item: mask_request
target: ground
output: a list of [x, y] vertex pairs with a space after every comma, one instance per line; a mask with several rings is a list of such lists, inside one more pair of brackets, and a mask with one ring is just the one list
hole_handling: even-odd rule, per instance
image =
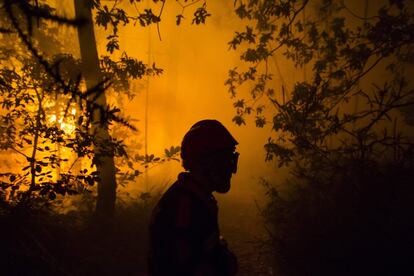
[[268, 264], [269, 262], [262, 241], [266, 239], [266, 234], [260, 210], [259, 204], [252, 197], [233, 197], [229, 196], [220, 196], [219, 200], [220, 216], [220, 225], [222, 234], [228, 242], [230, 247], [238, 257], [239, 265], [239, 276], [262, 275], [273, 275], [272, 270]]

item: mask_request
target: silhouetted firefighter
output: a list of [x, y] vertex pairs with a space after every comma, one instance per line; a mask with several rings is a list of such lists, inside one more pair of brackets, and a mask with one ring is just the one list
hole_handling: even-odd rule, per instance
[[215, 120], [203, 120], [194, 124], [184, 137], [182, 142], [181, 155], [186, 172], [180, 173], [177, 180], [164, 194], [154, 209], [150, 229], [150, 239], [151, 245], [149, 271], [151, 275], [178, 275], [182, 276], [189, 275], [224, 275], [235, 275], [237, 271], [237, 260], [235, 256], [227, 247], [225, 240], [221, 238], [218, 225], [218, 207], [212, 192], [227, 193], [230, 189], [231, 176], [237, 171], [238, 154], [235, 150], [238, 143], [221, 123]]

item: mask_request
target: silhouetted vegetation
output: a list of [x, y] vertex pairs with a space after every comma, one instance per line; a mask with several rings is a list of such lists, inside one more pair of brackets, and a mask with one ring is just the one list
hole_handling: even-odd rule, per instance
[[[262, 212], [267, 222], [270, 246], [274, 256], [276, 270], [283, 275], [370, 275], [374, 274], [401, 275], [411, 271], [409, 246], [413, 244], [413, 200], [414, 190], [411, 184], [413, 177], [413, 142], [412, 120], [414, 100], [413, 84], [409, 77], [409, 66], [413, 64], [414, 20], [412, 3], [405, 1], [387, 1], [365, 10], [365, 15], [358, 15], [342, 1], [236, 1], [236, 11], [239, 17], [248, 21], [245, 30], [236, 33], [229, 47], [242, 50], [241, 59], [244, 64], [238, 68], [231, 69], [226, 84], [232, 97], [236, 99], [234, 106], [237, 112], [233, 122], [245, 125], [247, 116], [255, 116], [256, 127], [263, 127], [270, 123], [273, 133], [265, 145], [267, 161], [276, 161], [279, 167], [288, 166], [291, 173], [283, 186], [264, 179], [270, 202]], [[288, 87], [281, 76], [277, 60], [283, 58], [292, 61], [297, 68], [303, 71], [303, 79]], [[248, 84], [252, 89], [245, 89]], [[275, 78], [282, 83], [277, 84]]]
[[91, 215], [94, 208], [90, 210], [86, 209], [87, 202], [78, 202], [84, 206], [82, 211], [77, 211], [61, 214], [46, 209], [36, 210], [23, 207], [11, 207], [1, 202], [0, 211], [0, 240], [2, 247], [0, 254], [0, 264], [4, 275], [115, 275], [146, 275], [147, 237], [147, 228], [150, 211], [158, 195], [153, 193], [152, 198], [145, 201], [138, 198], [133, 198], [126, 204], [118, 203], [116, 212], [110, 221], [97, 223]]
[[[373, 274], [404, 275], [413, 270], [410, 266], [414, 227], [414, 174], [414, 99], [412, 75], [414, 41], [413, 2], [400, 0], [361, 2], [322, 0], [259, 1], [253, 0], [236, 0], [233, 7], [243, 26], [229, 43], [229, 48], [241, 52], [239, 67], [230, 69], [226, 85], [234, 102], [236, 124], [245, 125], [251, 118], [258, 128], [269, 127], [272, 132], [265, 144], [266, 160], [275, 164], [275, 169], [286, 168], [291, 173], [281, 184], [264, 176], [263, 182], [269, 201], [262, 209], [268, 235], [263, 248], [269, 251], [277, 275], [369, 275]], [[163, 74], [163, 70], [155, 64], [148, 64], [123, 51], [119, 29], [127, 25], [138, 28], [154, 25], [161, 40], [162, 34], [160, 27], [165, 1], [153, 0], [147, 9], [140, 0], [124, 1], [75, 1], [90, 4], [83, 12], [92, 12], [93, 18], [88, 20], [81, 16], [70, 18], [64, 16], [47, 1], [29, 0], [0, 0], [0, 157], [2, 162], [0, 176], [0, 265], [4, 274], [37, 275], [145, 275], [146, 233], [149, 212], [160, 191], [146, 190], [126, 202], [122, 187], [135, 183], [145, 170], [171, 160], [178, 161], [179, 147], [173, 146], [165, 150], [162, 156], [142, 152], [135, 138], [135, 119], [124, 113], [124, 104], [137, 96], [131, 85], [134, 81]], [[97, 58], [92, 79], [73, 37], [87, 25], [106, 33], [105, 48]], [[115, 198], [108, 204], [112, 218], [97, 220], [95, 215], [97, 198], [96, 186], [103, 184], [99, 167], [104, 159], [112, 159], [111, 169], [115, 178], [109, 191], [117, 194], [117, 209], [113, 210]], [[204, 24], [210, 17], [204, 0], [172, 1], [181, 8], [172, 24]], [[300, 76], [292, 83], [285, 79], [288, 69], [280, 66], [282, 59], [291, 62]], [[242, 264], [253, 271], [255, 259]], [[91, 49], [97, 50], [96, 42], [85, 40]], [[240, 218], [228, 220], [232, 223], [245, 218], [241, 211]], [[260, 270], [269, 271], [262, 262]], [[227, 202], [229, 209], [237, 205]]]
[[[96, 169], [108, 158], [117, 158], [117, 175], [123, 185], [134, 180], [140, 174], [144, 167], [176, 158], [179, 148], [173, 147], [165, 150], [165, 156], [159, 157], [150, 154], [142, 156], [133, 149], [127, 149], [126, 132], [136, 129], [122, 112], [121, 107], [115, 106], [104, 99], [113, 93], [118, 103], [122, 102], [121, 98], [132, 99], [135, 95], [130, 89], [131, 81], [147, 76], [155, 76], [162, 73], [162, 69], [130, 57], [124, 52], [118, 60], [111, 56], [119, 47], [117, 32], [120, 26], [139, 21], [141, 26], [158, 23], [161, 19], [161, 13], [156, 17], [150, 8], [131, 16], [116, 1], [111, 9], [97, 1], [90, 1], [90, 7], [96, 10], [96, 24], [113, 32], [108, 36], [107, 55], [102, 56], [93, 81], [84, 80], [83, 72], [90, 70], [88, 64], [74, 56], [73, 47], [77, 45], [67, 37], [59, 36], [59, 27], [65, 26], [75, 31], [90, 23], [83, 17], [73, 19], [60, 16], [58, 12], [44, 1], [23, 1], [2, 1], [1, 41], [3, 46], [1, 50], [1, 103], [4, 111], [1, 115], [1, 151], [17, 153], [22, 158], [21, 171], [2, 172], [1, 193], [6, 202], [29, 205], [33, 202], [54, 200], [57, 195], [76, 194], [103, 180], [100, 173], [106, 169]], [[209, 15], [205, 10], [205, 5], [200, 5], [194, 15], [196, 24], [204, 23], [205, 19]], [[124, 133], [124, 138], [104, 134], [110, 130]], [[182, 12], [191, 4], [182, 5]], [[62, 157], [64, 149], [70, 152]], [[132, 0], [128, 5], [137, 5]], [[96, 49], [96, 44], [90, 47]]]
[[[94, 215], [97, 197], [95, 185], [103, 182], [100, 165], [108, 158], [115, 159], [113, 166], [118, 184], [118, 190], [127, 184], [135, 182], [145, 168], [158, 165], [170, 160], [178, 160], [179, 147], [166, 148], [162, 157], [138, 152], [139, 147], [130, 134], [137, 129], [132, 125], [133, 120], [123, 114], [122, 107], [101, 100], [104, 96], [115, 98], [117, 103], [122, 103], [124, 99], [131, 100], [135, 95], [130, 88], [131, 81], [148, 76], [156, 76], [162, 73], [162, 69], [131, 57], [125, 52], [115, 58], [112, 54], [119, 49], [117, 31], [120, 25], [139, 22], [142, 27], [159, 22], [162, 14], [154, 15], [151, 9], [136, 10], [137, 15], [128, 15], [116, 0], [111, 8], [98, 1], [87, 1], [95, 11], [95, 24], [113, 32], [107, 38], [107, 54], [99, 58], [96, 79], [91, 82], [85, 75], [85, 61], [79, 58], [73, 38], [61, 34], [62, 27], [74, 33], [88, 24], [94, 24], [82, 17], [70, 18], [62, 16], [46, 1], [13, 0], [0, 1], [0, 65], [0, 103], [2, 107], [0, 115], [0, 144], [1, 156], [4, 160], [0, 174], [0, 242], [3, 246], [0, 256], [2, 272], [9, 275], [72, 275], [93, 274], [112, 275], [120, 273], [141, 275], [145, 273], [146, 230], [149, 211], [153, 200], [157, 199], [157, 191], [146, 191], [124, 204], [120, 199], [117, 205], [120, 210], [109, 220], [97, 220]], [[194, 24], [204, 23], [208, 15], [203, 5], [195, 5]], [[65, 198], [69, 198], [75, 206], [65, 210]], [[187, 7], [197, 3], [182, 4], [182, 14]], [[128, 5], [135, 6], [141, 1], [129, 1]], [[165, 1], [152, 1], [163, 5]], [[101, 136], [102, 131], [110, 134]]]

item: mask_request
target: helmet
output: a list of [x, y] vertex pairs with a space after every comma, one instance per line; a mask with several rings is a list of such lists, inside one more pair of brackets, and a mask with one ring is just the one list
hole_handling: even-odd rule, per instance
[[181, 157], [183, 161], [184, 168], [188, 170], [188, 164], [202, 157], [212, 153], [227, 150], [233, 151], [238, 143], [224, 126], [218, 120], [203, 120], [194, 124], [184, 136], [181, 146]]

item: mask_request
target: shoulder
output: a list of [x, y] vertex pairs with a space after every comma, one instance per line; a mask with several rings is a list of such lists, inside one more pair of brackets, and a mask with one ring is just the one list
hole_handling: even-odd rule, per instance
[[190, 200], [191, 196], [186, 189], [184, 189], [182, 184], [180, 182], [176, 181], [175, 183], [170, 186], [164, 194], [163, 194], [158, 203], [158, 206], [162, 208], [166, 208], [171, 209], [171, 207], [178, 205], [183, 201], [185, 202]]
[[177, 228], [185, 228], [190, 227], [192, 223], [192, 219], [191, 219], [195, 204], [193, 196], [176, 181], [163, 195], [154, 209], [152, 215], [154, 220], [163, 220], [172, 227]]

